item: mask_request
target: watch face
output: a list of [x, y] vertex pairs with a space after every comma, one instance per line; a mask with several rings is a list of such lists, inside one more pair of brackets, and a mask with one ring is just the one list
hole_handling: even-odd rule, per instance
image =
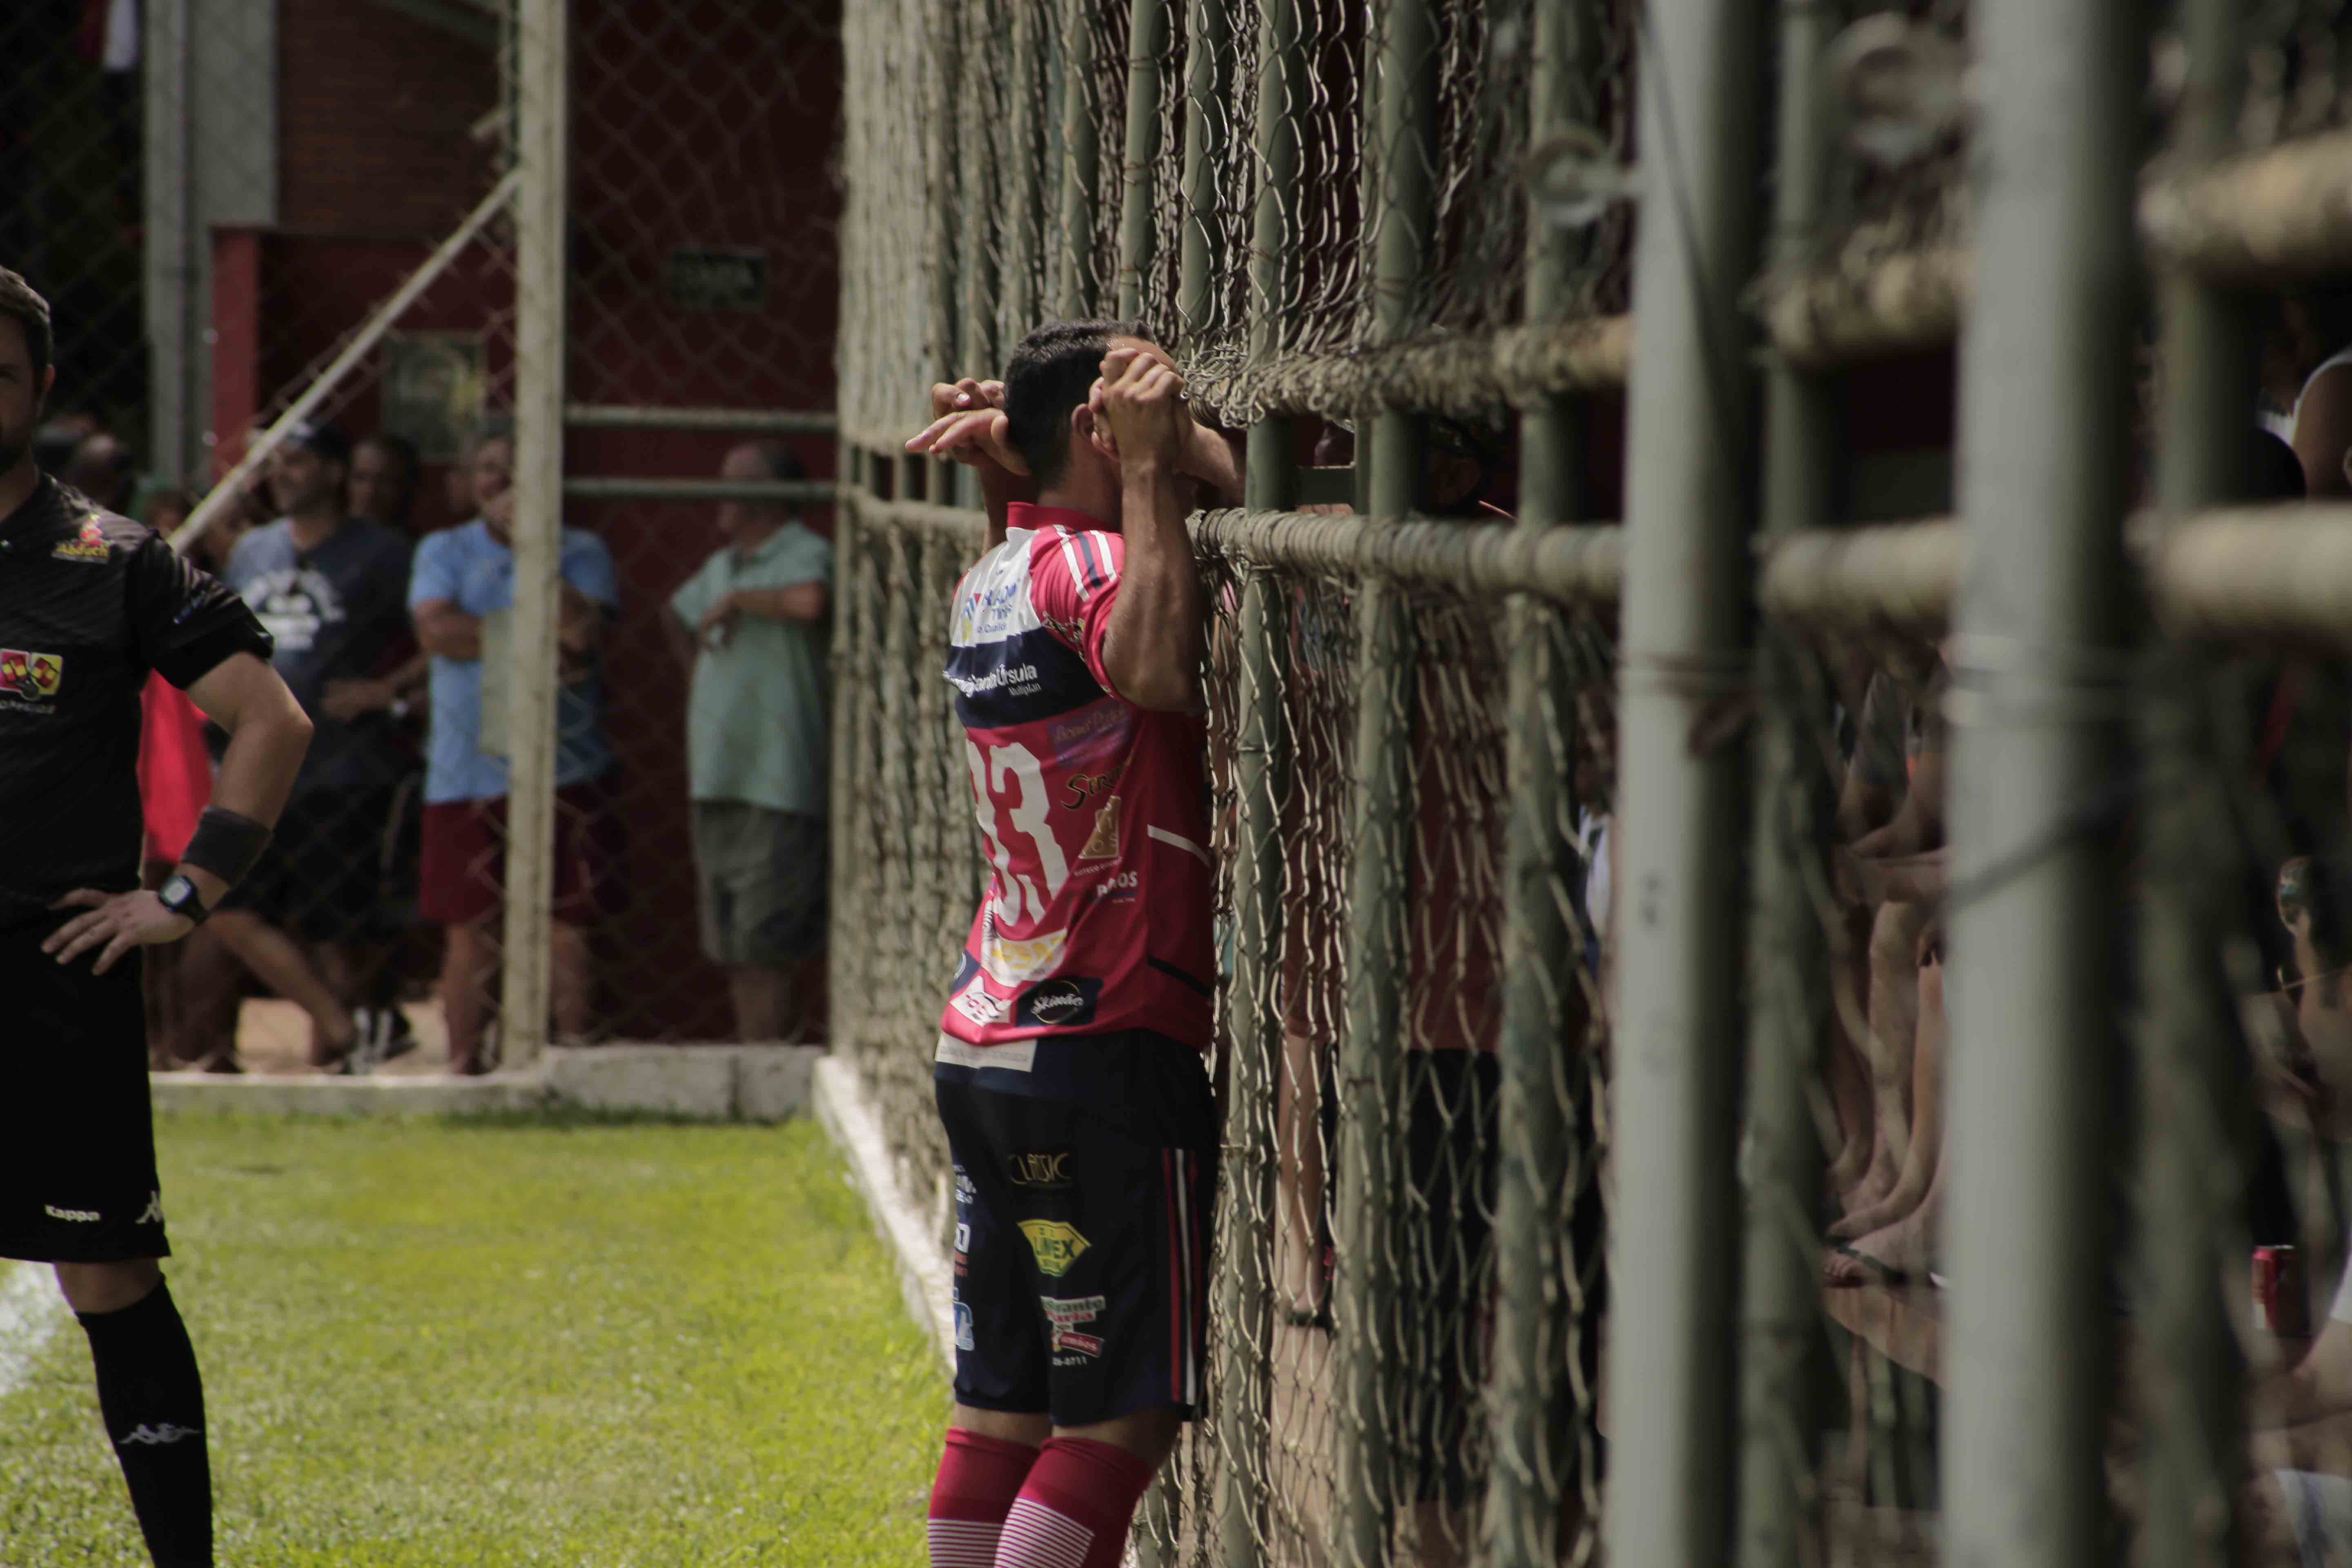
[[186, 876], [175, 873], [165, 881], [159, 892], [159, 900], [169, 910], [177, 911], [184, 905], [195, 900], [197, 894], [194, 884]]

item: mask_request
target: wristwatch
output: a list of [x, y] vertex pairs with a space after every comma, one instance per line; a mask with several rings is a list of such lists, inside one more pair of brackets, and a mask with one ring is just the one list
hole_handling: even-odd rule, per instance
[[167, 912], [187, 919], [194, 925], [202, 925], [211, 912], [202, 902], [199, 891], [193, 880], [184, 874], [175, 872], [163, 882], [158, 892], [159, 902]]

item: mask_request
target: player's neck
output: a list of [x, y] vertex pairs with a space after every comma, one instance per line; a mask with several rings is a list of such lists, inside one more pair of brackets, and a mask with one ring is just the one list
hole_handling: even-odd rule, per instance
[[0, 474], [0, 521], [12, 515], [26, 502], [38, 488], [41, 474], [28, 447], [26, 452], [9, 470]]
[[1121, 513], [1119, 493], [1115, 477], [1107, 480], [1099, 470], [1080, 474], [1074, 465], [1072, 472], [1062, 481], [1039, 492], [1037, 506], [1077, 511], [1093, 518], [1103, 529], [1115, 531], [1119, 528]]
[[339, 503], [331, 502], [288, 514], [293, 540], [298, 549], [309, 551], [329, 539], [342, 527], [344, 517]]

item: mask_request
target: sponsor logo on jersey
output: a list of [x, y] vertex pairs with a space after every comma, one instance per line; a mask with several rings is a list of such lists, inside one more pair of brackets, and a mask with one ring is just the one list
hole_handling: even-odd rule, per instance
[[1120, 834], [1120, 797], [1114, 794], [1098, 810], [1089, 837], [1077, 857], [1081, 859], [1115, 859], [1119, 854]]
[[1075, 1226], [1065, 1222], [1033, 1218], [1018, 1221], [1018, 1227], [1028, 1240], [1040, 1272], [1047, 1278], [1059, 1279], [1066, 1275], [1079, 1256], [1091, 1245]]
[[964, 1303], [958, 1301], [953, 1305], [954, 1342], [956, 1348], [961, 1351], [972, 1351], [975, 1347], [974, 1320], [971, 1309]]
[[1089, 977], [1059, 977], [1031, 987], [1022, 995], [1015, 1011], [1017, 1024], [1045, 1027], [1065, 1027], [1081, 1025], [1093, 1018], [1101, 989], [1101, 980]]
[[953, 1166], [954, 1177], [954, 1194], [956, 1202], [961, 1205], [970, 1202], [976, 1194], [976, 1188], [961, 1164]]
[[1010, 1005], [1009, 1000], [998, 997], [988, 992], [981, 977], [976, 974], [971, 984], [951, 998], [951, 1004], [957, 1010], [974, 1023], [985, 1026], [1001, 1019]]
[[1003, 1157], [1006, 1177], [1013, 1185], [1039, 1190], [1056, 1190], [1067, 1188], [1073, 1184], [1070, 1171], [1072, 1153], [1067, 1150], [1015, 1152]]
[[62, 656], [29, 650], [0, 648], [0, 693], [43, 699], [54, 697], [62, 684]]
[[952, 1263], [954, 1275], [962, 1276], [968, 1272], [968, 1255], [971, 1244], [971, 1232], [969, 1222], [959, 1221], [956, 1226]]
[[1069, 934], [1066, 929], [1043, 932], [1024, 940], [1007, 940], [992, 931], [981, 950], [982, 969], [1001, 986], [1018, 987], [1053, 973], [1061, 959]]
[[1107, 699], [1078, 716], [1053, 723], [1048, 737], [1055, 751], [1057, 763], [1065, 766], [1114, 757], [1126, 740], [1131, 725], [1127, 706], [1115, 699]]
[[109, 559], [109, 547], [102, 529], [96, 516], [87, 516], [82, 521], [74, 539], [59, 542], [52, 548], [53, 558], [75, 561], [102, 563]]
[[[1076, 1352], [1076, 1357], [1098, 1357], [1104, 1342], [1097, 1336], [1078, 1332], [1077, 1326], [1094, 1321], [1107, 1308], [1106, 1297], [1096, 1295], [1084, 1298], [1064, 1299], [1040, 1296], [1040, 1302], [1051, 1329], [1051, 1352], [1057, 1356], [1065, 1351]], [[1056, 1362], [1067, 1365], [1072, 1362]]]
[[101, 1212], [70, 1208], [44, 1204], [44, 1213], [49, 1217], [73, 1223], [100, 1223], [102, 1218]]

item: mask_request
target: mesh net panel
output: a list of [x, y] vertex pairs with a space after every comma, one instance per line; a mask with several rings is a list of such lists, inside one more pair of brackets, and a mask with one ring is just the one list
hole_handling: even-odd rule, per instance
[[[569, 401], [654, 410], [642, 424], [572, 429], [565, 456], [569, 479], [714, 479], [733, 450], [753, 440], [768, 443], [749, 478], [823, 480], [834, 472], [834, 444], [822, 434], [833, 403], [838, 258], [843, 254], [838, 167], [842, 47], [837, 6], [704, 0], [654, 7], [593, 3], [574, 8]], [[824, 813], [823, 794], [758, 769], [696, 780], [684, 766], [690, 675], [673, 641], [685, 629], [672, 597], [695, 574], [717, 572], [747, 592], [785, 585], [761, 563], [729, 564], [725, 516], [766, 531], [780, 571], [817, 580], [825, 554], [806, 534], [831, 535], [832, 508], [812, 500], [749, 503], [682, 497], [571, 501], [564, 521], [609, 552], [620, 595], [604, 627], [598, 668], [614, 765], [589, 784], [622, 869], [590, 919], [596, 979], [589, 1037], [642, 1040], [740, 1038], [719, 956], [748, 969], [781, 968], [788, 991], [776, 1023], [786, 1036], [814, 1037], [824, 1016], [821, 962], [792, 956], [797, 943], [699, 932], [698, 887], [727, 851], [690, 833], [690, 790], [771, 810]], [[746, 618], [722, 635], [698, 627], [698, 679], [710, 679], [736, 639], [798, 637], [822, 666], [824, 622], [761, 626]], [[665, 428], [664, 413], [719, 410], [720, 429]], [[821, 736], [824, 720], [796, 700], [773, 721]], [[794, 428], [763, 432], [758, 421], [775, 413], [812, 416]], [[760, 897], [747, 882], [723, 896], [746, 911]], [[813, 756], [804, 764], [821, 787], [827, 766]], [[909, 363], [905, 348], [870, 370]], [[848, 244], [861, 262], [877, 259], [873, 247]]]

